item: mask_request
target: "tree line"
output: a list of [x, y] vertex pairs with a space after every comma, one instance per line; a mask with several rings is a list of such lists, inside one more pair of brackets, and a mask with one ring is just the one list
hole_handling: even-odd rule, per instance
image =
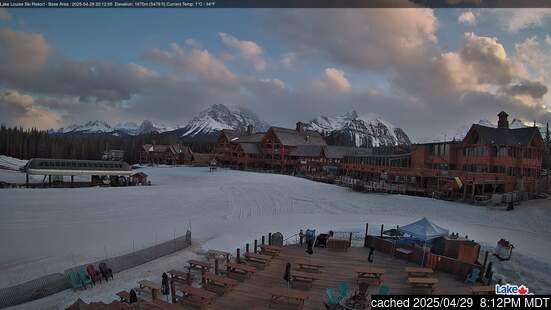
[[124, 150], [124, 160], [130, 163], [139, 163], [140, 152], [144, 144], [181, 144], [190, 146], [193, 152], [200, 153], [210, 153], [214, 145], [212, 141], [181, 141], [177, 136], [163, 133], [150, 133], [133, 136], [114, 136], [110, 134], [55, 134], [35, 129], [25, 129], [21, 127], [9, 128], [1, 124], [0, 129], [0, 154], [22, 159], [39, 158], [52, 158], [98, 160], [102, 158], [104, 151], [113, 149]]

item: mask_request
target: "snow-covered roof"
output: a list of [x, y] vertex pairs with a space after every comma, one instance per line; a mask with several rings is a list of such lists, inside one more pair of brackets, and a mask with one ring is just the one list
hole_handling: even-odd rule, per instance
[[294, 129], [285, 128], [277, 127], [270, 127], [270, 131], [271, 129], [283, 145], [289, 146], [310, 145], [327, 145], [321, 134], [315, 131], [311, 131], [307, 130], [300, 132]]

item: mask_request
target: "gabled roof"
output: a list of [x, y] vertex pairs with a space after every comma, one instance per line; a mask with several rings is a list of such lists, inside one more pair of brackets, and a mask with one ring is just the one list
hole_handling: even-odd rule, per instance
[[165, 152], [168, 150], [169, 146], [167, 145], [159, 145], [145, 144], [141, 147], [147, 152]]
[[259, 154], [261, 153], [260, 148], [260, 144], [258, 143], [254, 143], [242, 142], [244, 143], [239, 143], [239, 145], [245, 154]]
[[249, 135], [245, 135], [234, 137], [231, 142], [235, 142], [240, 143], [245, 142], [260, 143], [262, 140], [265, 134], [266, 133], [254, 133], [256, 134]]
[[341, 159], [346, 156], [361, 155], [370, 155], [373, 151], [369, 148], [362, 148], [343, 146], [328, 146], [323, 146], [324, 157], [332, 159]]
[[322, 151], [322, 146], [316, 145], [299, 145], [289, 153], [289, 156], [300, 157], [321, 157]]
[[474, 123], [465, 138], [464, 142], [466, 143], [471, 136], [473, 131], [477, 133], [479, 137], [479, 144], [511, 145], [522, 146], [528, 146], [536, 135], [540, 135], [541, 139], [541, 133], [537, 127], [529, 127], [512, 129], [508, 128], [498, 128], [483, 126]]
[[280, 141], [284, 145], [288, 146], [311, 145], [326, 145], [326, 143], [322, 136], [316, 131], [305, 131], [301, 133], [296, 130], [292, 129], [277, 127], [272, 127], [270, 128]]
[[239, 137], [240, 134], [239, 133], [237, 130], [225, 129], [224, 128], [221, 132], [221, 134], [225, 136], [227, 140], [231, 142], [233, 139]]

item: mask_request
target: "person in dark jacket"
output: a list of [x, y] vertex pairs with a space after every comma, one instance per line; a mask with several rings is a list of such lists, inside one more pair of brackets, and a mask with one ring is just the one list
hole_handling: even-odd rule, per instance
[[163, 273], [162, 276], [162, 280], [161, 291], [163, 295], [167, 296], [167, 300], [168, 300], [168, 296], [170, 293], [170, 288], [168, 275], [165, 273]]
[[130, 297], [129, 302], [130, 304], [135, 303], [138, 301], [136, 293], [134, 290], [135, 289], [131, 289], [129, 293]]

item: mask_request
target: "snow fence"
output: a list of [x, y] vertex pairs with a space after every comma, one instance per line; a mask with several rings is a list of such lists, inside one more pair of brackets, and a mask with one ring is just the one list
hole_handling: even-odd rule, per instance
[[100, 262], [105, 262], [109, 268], [111, 268], [114, 274], [137, 266], [186, 248], [191, 245], [191, 232], [187, 231], [186, 235], [166, 242], [123, 255], [78, 266], [65, 270], [64, 274], [59, 273], [51, 274], [14, 286], [5, 288], [0, 288], [0, 308], [12, 306], [42, 298], [62, 291], [71, 288], [68, 278], [68, 273], [82, 269], [91, 264], [98, 266]]

